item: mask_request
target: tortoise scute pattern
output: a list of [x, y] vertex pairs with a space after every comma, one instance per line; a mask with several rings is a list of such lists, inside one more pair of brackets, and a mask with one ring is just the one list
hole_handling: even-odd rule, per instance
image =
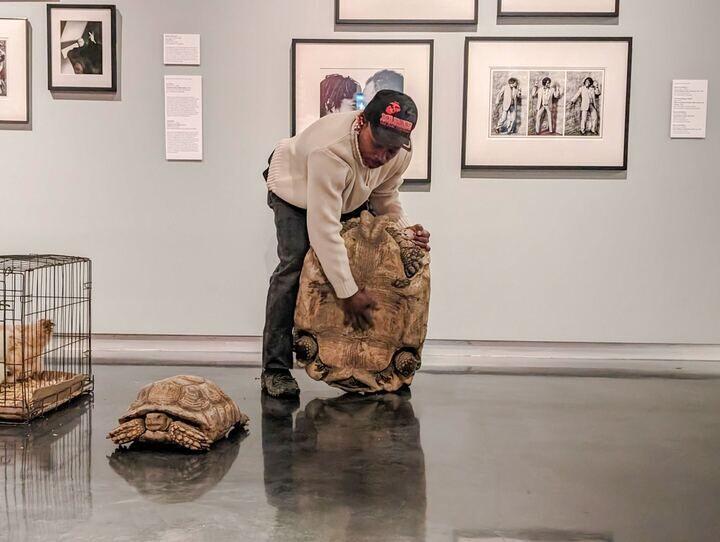
[[117, 444], [127, 444], [134, 441], [143, 442], [172, 443], [193, 450], [206, 450], [216, 441], [225, 436], [234, 426], [245, 426], [248, 422], [247, 416], [241, 413], [235, 402], [224, 393], [215, 383], [197, 376], [181, 375], [154, 382], [142, 388], [126, 413], [119, 419], [120, 425], [107, 435]]
[[376, 217], [364, 211], [361, 217], [344, 222], [341, 234], [345, 242], [353, 275], [359, 287], [364, 287], [377, 303], [378, 307], [374, 314], [375, 325], [369, 331], [358, 331], [345, 324], [341, 305], [325, 275], [314, 251], [310, 250], [304, 262], [295, 317], [295, 350], [298, 363], [303, 366], [310, 377], [346, 391], [365, 392], [394, 391], [411, 382], [420, 364], [422, 349], [426, 334], [430, 288], [429, 254], [417, 246], [392, 217]]
[[400, 248], [400, 256], [404, 267], [405, 273], [408, 278], [412, 278], [416, 274], [421, 271], [426, 259], [426, 253], [412, 242], [401, 230], [396, 227], [389, 226], [385, 229], [395, 240]]

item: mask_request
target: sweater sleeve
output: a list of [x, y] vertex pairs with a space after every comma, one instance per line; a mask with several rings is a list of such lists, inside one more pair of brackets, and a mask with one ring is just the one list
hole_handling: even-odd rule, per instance
[[369, 200], [372, 207], [379, 215], [391, 215], [397, 217], [399, 225], [408, 228], [411, 224], [402, 206], [399, 195], [399, 188], [403, 182], [403, 175], [408, 168], [412, 157], [412, 152], [410, 151], [405, 154], [405, 158], [399, 161], [399, 166], [393, 170], [389, 178], [377, 187], [370, 196]]
[[332, 285], [338, 298], [342, 299], [350, 297], [357, 292], [358, 288], [352, 275], [347, 252], [341, 233], [342, 194], [349, 169], [348, 165], [324, 149], [319, 149], [308, 155], [307, 224], [310, 244], [315, 251], [325, 274]]

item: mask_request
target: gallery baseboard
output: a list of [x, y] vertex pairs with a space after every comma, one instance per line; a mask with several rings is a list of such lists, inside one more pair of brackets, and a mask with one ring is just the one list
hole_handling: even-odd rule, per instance
[[[526, 374], [578, 376], [607, 376], [697, 378], [720, 378], [720, 345], [586, 343], [450, 341], [428, 340], [423, 351], [423, 371], [431, 373]], [[261, 337], [134, 335], [101, 334], [93, 336], [93, 363], [101, 365], [180, 365], [260, 367]]]

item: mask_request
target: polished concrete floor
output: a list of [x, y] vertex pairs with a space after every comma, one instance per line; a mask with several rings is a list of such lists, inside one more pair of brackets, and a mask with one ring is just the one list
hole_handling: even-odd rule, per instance
[[[720, 380], [605, 379], [506, 376], [419, 375], [409, 394], [363, 398], [347, 396], [298, 374], [303, 391], [299, 405], [262, 400], [255, 370], [231, 368], [97, 367], [95, 402], [81, 401], [27, 427], [0, 428], [0, 540], [86, 541], [414, 541], [689, 542], [720, 541]], [[119, 451], [104, 437], [142, 384], [179, 373], [203, 375], [218, 382], [251, 418], [249, 434], [237, 434], [203, 455], [158, 451]]]

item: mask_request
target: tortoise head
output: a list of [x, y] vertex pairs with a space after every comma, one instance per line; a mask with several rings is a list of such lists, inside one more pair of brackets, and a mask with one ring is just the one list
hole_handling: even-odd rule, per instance
[[162, 413], [156, 412], [150, 412], [145, 417], [145, 425], [147, 430], [152, 431], [167, 431], [172, 421], [167, 415]]

